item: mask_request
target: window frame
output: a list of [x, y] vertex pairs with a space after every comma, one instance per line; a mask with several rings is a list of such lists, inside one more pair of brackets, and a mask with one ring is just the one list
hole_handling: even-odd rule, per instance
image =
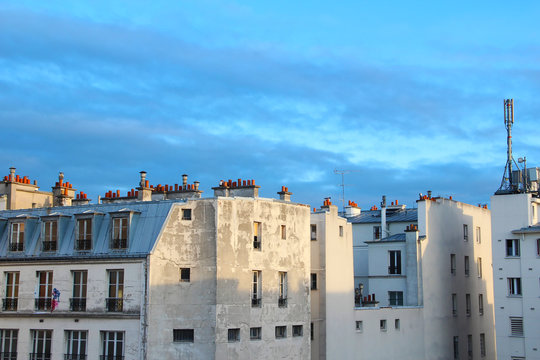
[[82, 217], [77, 217], [76, 221], [75, 251], [91, 251], [93, 247], [93, 233], [94, 217], [90, 216], [86, 216]]
[[379, 240], [382, 238], [382, 229], [380, 225], [377, 225], [373, 226], [373, 239], [374, 241]]
[[[9, 252], [23, 252], [25, 249], [25, 239], [26, 221], [22, 220], [14, 220], [9, 222]], [[22, 230], [20, 229], [22, 225]], [[17, 228], [17, 230], [14, 229]]]
[[[88, 331], [84, 330], [65, 330], [66, 348], [65, 359], [87, 359], [88, 339]], [[74, 358], [71, 356], [77, 356]], [[84, 357], [79, 357], [82, 355]]]
[[116, 215], [111, 217], [111, 222], [110, 245], [110, 250], [124, 250], [128, 249], [129, 245], [130, 225], [130, 215]]
[[255, 250], [262, 251], [262, 222], [257, 221], [253, 221], [253, 249]]
[[31, 329], [31, 355], [39, 355], [34, 358], [38, 358], [50, 359], [52, 351], [52, 336], [53, 330], [47, 329]]
[[473, 356], [473, 339], [472, 334], [468, 334], [467, 339], [467, 352], [468, 360], [472, 360]]
[[181, 220], [187, 221], [191, 221], [193, 217], [192, 216], [193, 213], [191, 208], [183, 208], [181, 209], [182, 215]]
[[187, 267], [182, 267], [184, 268], [180, 268], [180, 282], [189, 283], [191, 282], [191, 268]]
[[382, 332], [386, 332], [387, 330], [387, 320], [385, 319], [380, 319], [380, 331]]
[[280, 271], [279, 273], [278, 271], [279, 281], [279, 291], [278, 306], [281, 307], [285, 307], [287, 306], [288, 286], [288, 276], [287, 272]]
[[454, 360], [458, 360], [459, 358], [459, 336], [453, 336], [453, 350]]
[[194, 329], [173, 329], [173, 342], [176, 343], [194, 343]]
[[356, 320], [355, 323], [355, 330], [360, 333], [364, 332], [363, 331], [363, 321], [361, 320]]
[[231, 343], [240, 342], [241, 338], [240, 337], [240, 328], [229, 328], [228, 331], [228, 342]]
[[450, 254], [450, 260], [451, 270], [451, 274], [455, 276], [457, 271], [456, 270], [457, 267], [456, 254]]
[[3, 300], [2, 311], [16, 311], [18, 308], [19, 288], [20, 284], [20, 271], [4, 271], [5, 283], [5, 291]]
[[485, 357], [486, 355], [486, 348], [485, 333], [480, 333], [480, 337], [479, 335], [480, 341], [480, 355], [481, 357]]
[[466, 316], [469, 317], [471, 316], [472, 312], [471, 296], [470, 294], [466, 294], [465, 296], [466, 310]]
[[481, 227], [476, 225], [475, 230], [476, 243], [481, 244]]
[[505, 253], [507, 258], [519, 258], [520, 256], [520, 243], [519, 239], [506, 239], [505, 244]]
[[88, 270], [72, 270], [71, 273], [73, 282], [72, 293], [72, 298], [70, 298], [70, 311], [86, 311], [86, 304], [88, 285]]
[[287, 327], [282, 325], [278, 326], [275, 326], [275, 338], [278, 339], [283, 339], [287, 338]]
[[17, 352], [18, 340], [18, 329], [6, 329], [2, 328], [0, 331], [0, 354], [4, 354], [7, 355], [6, 359], [12, 359], [12, 358], [16, 359], [18, 354]]
[[463, 240], [467, 242], [468, 242], [469, 238], [468, 224], [463, 224]]
[[100, 331], [101, 341], [101, 352], [103, 359], [108, 359], [110, 358], [114, 359], [123, 358], [125, 354], [125, 331]]
[[37, 297], [35, 297], [35, 311], [51, 311], [52, 307], [53, 283], [54, 279], [52, 270], [39, 270], [35, 272], [38, 279], [36, 293]]
[[464, 256], [464, 275], [467, 277], [471, 276], [470, 275], [470, 260], [469, 256]]
[[458, 312], [458, 302], [457, 295], [456, 293], [452, 293], [452, 314], [454, 317], [457, 316]]
[[344, 236], [344, 229], [343, 225], [339, 225], [339, 236], [342, 237]]
[[388, 291], [388, 299], [389, 306], [403, 306], [404, 300], [404, 292], [402, 291]]
[[480, 257], [478, 257], [477, 260], [477, 276], [478, 278], [482, 278], [483, 276], [482, 262], [482, 258]]
[[478, 294], [478, 299], [479, 315], [482, 316], [484, 315], [484, 309], [483, 294], [479, 293], [481, 294]]
[[509, 277], [507, 278], [508, 288], [508, 293], [507, 293], [509, 297], [522, 297], [522, 286], [521, 277]]
[[393, 275], [402, 275], [402, 263], [401, 250], [388, 250], [389, 259], [388, 274]]
[[251, 306], [254, 307], [261, 307], [262, 303], [262, 271], [258, 270], [252, 270], [252, 278], [251, 301]]
[[316, 241], [317, 239], [317, 225], [315, 224], [310, 224], [310, 240], [312, 241]]
[[41, 241], [42, 251], [52, 252], [57, 251], [58, 247], [59, 229], [59, 219], [49, 219], [51, 218], [42, 220], [42, 237]]
[[262, 327], [251, 327], [250, 330], [250, 340], [261, 340], [262, 338]]
[[286, 240], [287, 238], [287, 229], [286, 225], [282, 225], [281, 224], [280, 229], [281, 240]]
[[311, 273], [310, 278], [310, 290], [318, 290], [318, 288], [317, 273]]
[[125, 281], [125, 274], [124, 269], [107, 269], [108, 286], [107, 291], [108, 296], [106, 299], [106, 312], [123, 312], [124, 287]]
[[292, 325], [292, 337], [303, 337], [303, 325]]

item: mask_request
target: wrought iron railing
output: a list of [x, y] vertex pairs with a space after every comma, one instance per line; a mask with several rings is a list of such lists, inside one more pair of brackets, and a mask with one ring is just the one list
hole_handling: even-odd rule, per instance
[[261, 298], [252, 298], [252, 307], [260, 307], [261, 305]]
[[123, 299], [121, 298], [107, 298], [106, 301], [106, 308], [108, 312], [122, 312], [123, 310]]
[[5, 298], [3, 299], [3, 303], [2, 310], [5, 311], [15, 311], [17, 310], [18, 302], [18, 298]]
[[88, 357], [84, 354], [64, 354], [64, 360], [86, 360], [87, 358]]
[[42, 250], [45, 251], [56, 251], [57, 249], [57, 242], [55, 241], [43, 241], [42, 246]]
[[16, 242], [14, 243], [10, 243], [9, 246], [9, 251], [14, 251], [12, 252], [19, 251], [23, 251], [24, 249], [24, 243], [22, 242]]
[[17, 360], [17, 352], [0, 352], [0, 360]]
[[50, 298], [36, 298], [35, 301], [35, 309], [38, 310], [51, 310], [52, 306], [52, 299]]
[[92, 242], [93, 241], [89, 240], [79, 239], [80, 240], [76, 240], [75, 246], [76, 244], [76, 250], [81, 251], [87, 250], [91, 250]]
[[110, 245], [111, 249], [127, 249], [127, 239], [112, 239]]
[[86, 298], [70, 298], [70, 310], [73, 311], [86, 311]]
[[49, 353], [30, 353], [29, 360], [51, 360], [51, 354]]
[[287, 298], [283, 297], [280, 297], [278, 300], [278, 306], [281, 307], [287, 307]]

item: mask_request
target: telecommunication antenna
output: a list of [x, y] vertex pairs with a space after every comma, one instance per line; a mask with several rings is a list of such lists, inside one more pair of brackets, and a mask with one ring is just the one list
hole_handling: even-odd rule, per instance
[[344, 178], [345, 174], [347, 174], [353, 172], [358, 172], [361, 170], [341, 170], [335, 169], [334, 172], [334, 174], [341, 175], [341, 184], [339, 185], [342, 189], [342, 194], [341, 198], [342, 204], [342, 208], [343, 214], [345, 211], [345, 189], [346, 183], [345, 185]]
[[512, 177], [512, 168], [514, 163], [519, 170], [519, 166], [515, 162], [512, 155], [512, 138], [511, 134], [514, 121], [514, 103], [513, 99], [504, 99], [504, 121], [507, 132], [507, 159], [503, 176], [500, 186], [496, 194], [507, 193], [513, 193], [519, 191], [519, 178], [517, 184], [514, 183]]

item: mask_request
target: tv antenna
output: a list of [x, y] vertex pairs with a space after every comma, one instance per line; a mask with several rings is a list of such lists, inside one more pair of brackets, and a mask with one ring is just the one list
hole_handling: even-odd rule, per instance
[[507, 159], [506, 163], [505, 168], [499, 189], [497, 190], [496, 194], [513, 193], [518, 192], [519, 188], [519, 178], [517, 184], [514, 184], [512, 177], [512, 168], [514, 163], [519, 170], [519, 167], [513, 158], [512, 153], [512, 138], [511, 134], [514, 121], [514, 103], [513, 99], [504, 99], [504, 121], [507, 132]]
[[341, 170], [335, 169], [334, 172], [334, 174], [341, 175], [341, 183], [339, 186], [341, 187], [342, 191], [341, 202], [342, 200], [342, 210], [344, 214], [345, 212], [345, 187], [346, 185], [344, 181], [345, 175], [346, 174], [348, 174], [352, 172], [358, 172], [361, 170]]

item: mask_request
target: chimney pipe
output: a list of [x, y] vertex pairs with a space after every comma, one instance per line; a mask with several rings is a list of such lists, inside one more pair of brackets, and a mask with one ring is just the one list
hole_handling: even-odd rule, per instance
[[183, 184], [183, 189], [185, 190], [187, 187], [187, 182], [188, 176], [187, 174], [183, 174], [182, 176]]
[[386, 214], [386, 196], [384, 195], [382, 196], [381, 209], [381, 239], [385, 237], [388, 233], [387, 229]]
[[200, 182], [198, 181], [196, 181], [194, 182], [195, 190], [199, 190], [199, 186]]
[[145, 187], [146, 181], [146, 176], [147, 172], [145, 171], [140, 171], [140, 179], [141, 177], [140, 183], [140, 187]]
[[432, 196], [432, 191], [430, 190], [427, 191], [428, 197], [430, 200]]

